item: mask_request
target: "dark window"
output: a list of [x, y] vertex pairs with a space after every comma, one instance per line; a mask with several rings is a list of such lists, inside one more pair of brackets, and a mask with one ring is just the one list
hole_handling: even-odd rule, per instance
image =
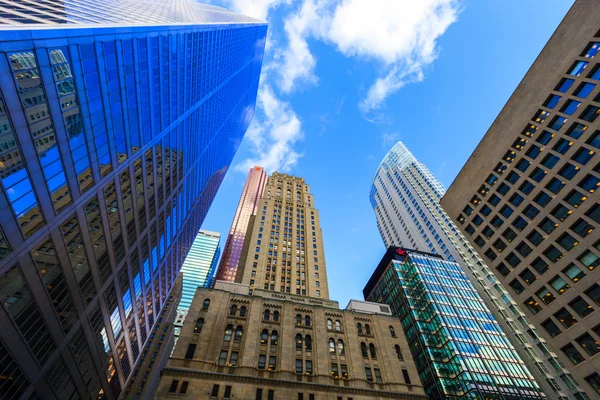
[[188, 387], [189, 383], [188, 381], [183, 381], [180, 390], [179, 394], [186, 394], [187, 392]]
[[519, 275], [523, 280], [526, 284], [531, 285], [536, 279], [535, 275], [527, 268], [525, 268]]
[[196, 349], [197, 345], [196, 344], [190, 343], [188, 346], [185, 356], [185, 359], [193, 359]]
[[534, 219], [539, 213], [539, 210], [535, 207], [533, 205], [529, 205], [524, 209], [523, 214], [530, 219]]
[[513, 184], [517, 182], [520, 176], [516, 172], [512, 171], [507, 175], [506, 179], [509, 183]]
[[600, 352], [600, 346], [596, 340], [587, 332], [576, 339], [577, 342], [591, 357]]
[[523, 285], [521, 284], [519, 280], [515, 279], [514, 280], [509, 283], [509, 284], [514, 291], [518, 294], [522, 293], [525, 289]]
[[529, 158], [534, 159], [539, 155], [541, 151], [540, 147], [536, 146], [537, 145], [532, 144], [527, 151], [526, 154]]
[[552, 139], [554, 136], [554, 134], [548, 131], [543, 131], [539, 136], [536, 141], [544, 145], [548, 144]]
[[205, 299], [203, 303], [202, 311], [203, 310], [208, 310], [210, 305], [210, 299]]
[[512, 204], [517, 207], [521, 204], [524, 199], [522, 196], [516, 193], [512, 195], [509, 201]]
[[594, 132], [586, 142], [588, 144], [597, 148], [600, 148], [600, 130], [598, 130]]
[[558, 224], [554, 222], [554, 221], [547, 217], [542, 220], [538, 226], [545, 232], [548, 234], [552, 233], [557, 226], [558, 228]]
[[576, 208], [584, 202], [587, 198], [587, 197], [576, 190], [572, 190], [567, 196], [564, 200], [575, 207]]
[[505, 261], [513, 267], [515, 267], [519, 264], [521, 260], [512, 252], [506, 257]]
[[578, 123], [573, 123], [569, 129], [566, 133], [566, 135], [575, 139], [577, 139], [585, 133], [585, 132], [588, 128], [588, 126]]
[[558, 174], [563, 177], [569, 180], [570, 180], [579, 172], [580, 168], [567, 162], [560, 170]]
[[489, 216], [492, 210], [488, 205], [483, 205], [480, 211], [484, 216]]
[[227, 385], [225, 388], [224, 397], [224, 399], [230, 399], [231, 397], [232, 386]]
[[500, 227], [503, 223], [504, 222], [499, 216], [495, 216], [490, 222], [492, 226], [496, 227], [496, 228]]
[[571, 159], [582, 165], [586, 165], [589, 160], [594, 156], [595, 152], [591, 150], [581, 147], [574, 155]]
[[520, 171], [525, 172], [531, 164], [528, 160], [524, 159], [522, 159], [516, 164], [515, 168]]
[[568, 120], [567, 119], [567, 118], [561, 116], [557, 116], [552, 119], [552, 121], [547, 125], [552, 129], [559, 131], [564, 125]]
[[548, 282], [553, 289], [557, 291], [558, 294], [561, 295], [566, 291], [570, 289], [570, 285], [561, 277], [557, 275]]
[[581, 119], [590, 122], [594, 122], [600, 112], [600, 108], [592, 105], [590, 105], [579, 115], [579, 119]]
[[528, 256], [531, 252], [532, 250], [525, 242], [521, 242], [521, 243], [517, 245], [516, 250], [524, 257]]
[[264, 370], [266, 367], [266, 356], [264, 355], [259, 355], [258, 365], [258, 369]]
[[370, 367], [365, 367], [366, 380], [370, 382], [374, 381], [373, 380], [372, 371]]
[[303, 364], [302, 359], [296, 359], [296, 373], [298, 374], [302, 374], [303, 372]]
[[568, 217], [571, 213], [571, 211], [567, 208], [561, 204], [559, 204], [552, 210], [551, 215], [558, 219], [558, 220], [563, 221], [568, 218]]
[[594, 312], [594, 308], [590, 305], [583, 299], [579, 296], [577, 296], [577, 297], [570, 302], [569, 301], [569, 306], [582, 318], [584, 318], [590, 314]]
[[585, 277], [585, 273], [576, 265], [572, 263], [571, 263], [561, 271], [567, 276], [575, 283], [577, 283], [577, 282]]
[[531, 297], [524, 302], [524, 303], [527, 308], [534, 314], [536, 314], [542, 310], [542, 309], [538, 302], [536, 301]]
[[502, 236], [506, 238], [509, 242], [512, 242], [515, 237], [516, 239], [517, 234], [510, 228], [508, 228], [503, 232]]
[[274, 390], [268, 390], [268, 396], [267, 400], [274, 400]]
[[549, 333], [552, 338], [556, 337], [562, 332], [559, 327], [555, 324], [553, 320], [549, 319], [547, 319], [547, 320], [541, 323], [542, 327]]
[[478, 215], [475, 215], [472, 221], [476, 226], [480, 226], [483, 221], [482, 217]]
[[513, 213], [513, 209], [510, 207], [506, 205], [500, 209], [500, 213], [505, 217], [508, 218]]
[[537, 257], [531, 264], [532, 267], [541, 275], [542, 275], [550, 268], [547, 262], [544, 261], [541, 257]]
[[498, 195], [492, 194], [488, 200], [489, 203], [493, 205], [491, 206], [495, 206], [500, 202], [500, 198], [497, 196]]
[[594, 372], [594, 373], [584, 378], [593, 389], [599, 394], [600, 394], [600, 376], [598, 373]]
[[196, 323], [194, 329], [194, 333], [201, 333], [202, 330], [204, 325], [204, 320], [203, 318], [199, 318]]
[[502, 195], [506, 195], [506, 194], [510, 189], [510, 187], [504, 183], [501, 183], [498, 188], [497, 191], [498, 193]]
[[464, 213], [468, 216], [472, 215], [473, 209], [472, 207], [467, 205], [463, 210]]
[[493, 246], [499, 251], [497, 252], [501, 252], [507, 247], [505, 242], [500, 239], [498, 239], [494, 242]]
[[486, 242], [485, 241], [481, 236], [477, 236], [477, 237], [474, 241], [479, 247], [483, 247], [484, 246]]
[[594, 284], [588, 289], [584, 292], [585, 294], [597, 304], [600, 305], [600, 287], [598, 284]]
[[567, 329], [571, 327], [577, 323], [578, 321], [564, 308], [562, 308], [555, 313], [554, 312], [554, 317]]
[[262, 397], [263, 389], [259, 388], [257, 388], [256, 393], [255, 400], [262, 400]]
[[536, 246], [540, 244], [544, 239], [544, 236], [534, 229], [527, 237], [527, 238], [532, 244]]
[[218, 365], [226, 365], [227, 357], [228, 353], [226, 350], [222, 350], [220, 353], [218, 361]]
[[553, 245], [550, 245], [543, 253], [550, 261], [555, 262], [556, 262], [562, 258], [564, 254], [557, 248]]
[[501, 275], [506, 276], [510, 273], [510, 269], [503, 263], [500, 263], [496, 268], [500, 273]]
[[561, 349], [570, 360], [572, 363], [576, 365], [584, 361], [585, 359], [571, 343], [568, 344]]
[[466, 226], [465, 230], [468, 234], [473, 235], [471, 234], [475, 233], [475, 230], [473, 226], [469, 224], [469, 225]]
[[596, 178], [595, 176], [591, 175], [588, 174], [578, 185], [580, 187], [590, 192], [591, 193], [595, 192], [596, 188], [600, 185], [600, 179]]
[[380, 370], [381, 369], [375, 368], [374, 367], [375, 379], [377, 383], [383, 383], [382, 378]]
[[545, 177], [546, 171], [538, 167], [536, 167], [529, 176], [532, 179], [537, 182], [540, 182]]
[[178, 380], [173, 380], [169, 389], [169, 393], [176, 393], [179, 382]]
[[411, 384], [410, 376], [409, 375], [407, 370], [405, 369], [403, 369], [402, 372], [404, 380], [406, 384]]
[[559, 157], [553, 154], [550, 154], [546, 155], [541, 163], [544, 166], [549, 169], [552, 169], [557, 163], [560, 159]]
[[486, 257], [492, 261], [494, 261], [497, 257], [496, 253], [493, 250], [489, 249], [484, 253]]
[[545, 187], [553, 193], [558, 194], [562, 189], [565, 185], [565, 183], [560, 180], [556, 178], [552, 178]]
[[518, 216], [513, 222], [512, 225], [518, 229], [520, 231], [522, 231], [527, 227], [528, 223], [527, 221], [522, 218], [523, 217]]
[[535, 187], [531, 182], [527, 181], [524, 181], [519, 188], [520, 191], [526, 195], [530, 194]]
[[547, 305], [553, 302], [556, 298], [550, 290], [548, 290], [544, 285], [541, 289], [536, 292], [536, 295]]

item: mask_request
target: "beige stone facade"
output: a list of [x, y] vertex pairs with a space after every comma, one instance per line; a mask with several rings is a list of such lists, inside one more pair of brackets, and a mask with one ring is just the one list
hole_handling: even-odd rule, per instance
[[277, 173], [273, 173], [268, 179], [261, 199], [258, 203], [256, 215], [250, 221], [245, 243], [236, 277], [236, 282], [249, 285], [251, 289], [273, 290], [282, 293], [303, 295], [325, 299], [329, 298], [324, 251], [319, 213], [315, 206], [314, 197], [303, 178]]
[[600, 184], [600, 159], [597, 154], [600, 148], [600, 55], [600, 8], [595, 0], [577, 0], [557, 29], [465, 165], [441, 201], [442, 206], [525, 312], [538, 331], [591, 398], [600, 399], [600, 267], [600, 200], [598, 188]]
[[[183, 398], [206, 399], [212, 398], [253, 399], [351, 400], [382, 399], [426, 399], [399, 320], [389, 315], [357, 311], [356, 303], [353, 310], [339, 310], [337, 302], [310, 297], [285, 294], [273, 291], [255, 290], [252, 296], [216, 289], [199, 288], [189, 311], [177, 345], [168, 366], [164, 369], [156, 398], [163, 399]], [[381, 310], [385, 311], [389, 308], [384, 305]]]

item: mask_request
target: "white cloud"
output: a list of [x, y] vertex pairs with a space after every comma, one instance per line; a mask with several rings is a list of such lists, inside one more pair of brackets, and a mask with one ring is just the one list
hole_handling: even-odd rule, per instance
[[261, 166], [271, 173], [275, 171], [287, 172], [294, 166], [302, 155], [296, 152], [292, 146], [303, 137], [301, 122], [289, 103], [285, 102], [278, 98], [268, 84], [263, 83], [259, 89], [257, 101], [258, 108], [262, 111], [260, 116], [255, 117], [245, 136], [250, 142], [252, 152], [255, 156], [241, 162], [235, 169], [245, 173], [250, 168], [255, 165]]
[[247, 16], [262, 20], [267, 20], [268, 14], [271, 8], [275, 8], [283, 4], [290, 4], [292, 0], [228, 0], [228, 8]]
[[394, 132], [392, 133], [386, 133], [382, 134], [382, 147], [386, 148], [386, 149], [391, 147], [397, 143], [400, 139], [402, 135], [398, 132]]

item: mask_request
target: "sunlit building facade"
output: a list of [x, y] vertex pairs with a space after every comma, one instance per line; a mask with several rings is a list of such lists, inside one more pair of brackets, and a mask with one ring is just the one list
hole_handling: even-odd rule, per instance
[[239, 262], [240, 264], [244, 244], [248, 228], [254, 222], [253, 217], [256, 216], [258, 204], [263, 194], [264, 188], [267, 181], [267, 173], [262, 167], [256, 166], [249, 171], [230, 230], [216, 274], [215, 279], [220, 280], [233, 282], [236, 278]]
[[267, 24], [214, 7], [184, 0], [146, 1], [125, 0], [117, 2], [1, 2], [0, 33], [0, 296], [2, 303], [0, 310], [0, 399], [119, 398], [167, 299], [179, 270], [253, 115]]
[[468, 398], [473, 399], [542, 399], [546, 398], [533, 377], [461, 268], [457, 263], [444, 260], [441, 256], [408, 250], [396, 247], [390, 247], [362, 292], [366, 300], [390, 305], [394, 315], [399, 317], [426, 393], [431, 400]]
[[197, 235], [185, 259], [181, 268], [181, 272], [183, 276], [183, 283], [181, 300], [176, 308], [180, 311], [188, 310], [197, 288], [200, 287], [210, 287], [212, 283], [217, 263], [218, 263], [220, 252], [220, 233], [203, 230], [200, 230]]
[[376, 174], [371, 193], [371, 201], [376, 217], [379, 230], [385, 246], [403, 246], [441, 255], [447, 260], [457, 262], [475, 287], [481, 298], [497, 320], [500, 326], [544, 391], [551, 398], [560, 399], [566, 397], [577, 399], [585, 399], [585, 394], [580, 391], [570, 373], [551, 350], [506, 289], [498, 280], [490, 268], [478, 255], [441, 207], [439, 203], [446, 190], [424, 164], [420, 163], [402, 142], [398, 142], [388, 153], [383, 160]]

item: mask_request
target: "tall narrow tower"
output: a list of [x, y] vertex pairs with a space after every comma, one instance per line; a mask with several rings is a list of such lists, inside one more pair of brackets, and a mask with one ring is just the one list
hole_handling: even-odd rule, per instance
[[237, 272], [248, 227], [250, 225], [252, 217], [256, 215], [259, 200], [261, 199], [267, 178], [265, 170], [262, 167], [256, 166], [249, 171], [231, 227], [214, 280], [235, 281]]
[[549, 350], [544, 339], [533, 329], [524, 313], [520, 311], [513, 299], [446, 214], [439, 203], [446, 190], [425, 165], [419, 162], [402, 143], [398, 142], [384, 158], [376, 174], [370, 196], [381, 236], [386, 246], [401, 246], [440, 255], [449, 261], [457, 262], [468, 277], [531, 372], [542, 387], [543, 391], [553, 398], [568, 395], [575, 399], [579, 392], [568, 371], [557, 360], [557, 356]]
[[267, 181], [262, 198], [258, 204], [258, 210], [253, 224], [249, 227], [245, 247], [243, 267], [236, 276], [236, 281], [254, 288], [329, 299], [325, 260], [319, 214], [314, 207], [314, 199], [304, 179], [286, 174], [274, 173]]

